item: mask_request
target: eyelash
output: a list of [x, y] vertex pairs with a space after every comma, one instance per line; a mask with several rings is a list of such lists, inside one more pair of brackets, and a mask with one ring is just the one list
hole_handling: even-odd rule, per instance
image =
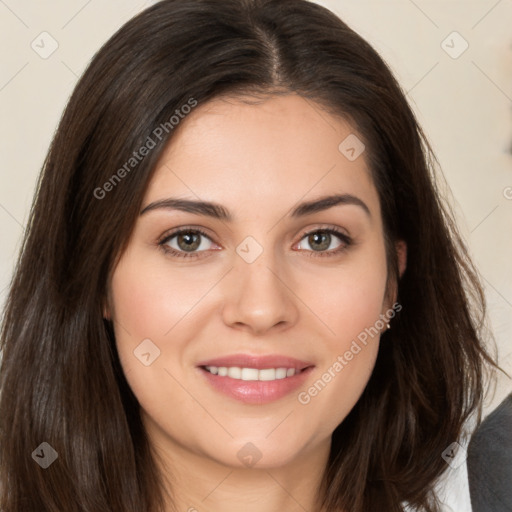
[[[328, 251], [306, 251], [310, 257], [328, 257], [335, 256], [347, 250], [353, 243], [353, 239], [336, 228], [332, 227], [326, 227], [324, 228], [319, 228], [303, 233], [299, 240], [299, 242], [303, 240], [306, 237], [315, 233], [320, 232], [336, 236], [341, 240], [342, 245], [336, 249]], [[173, 248], [169, 248], [166, 244], [173, 238], [184, 233], [192, 233], [199, 234], [211, 240], [210, 236], [206, 232], [199, 228], [186, 227], [177, 229], [158, 241], [158, 246], [163, 250], [165, 254], [174, 257], [200, 257], [201, 253], [208, 251], [191, 252], [177, 251]]]

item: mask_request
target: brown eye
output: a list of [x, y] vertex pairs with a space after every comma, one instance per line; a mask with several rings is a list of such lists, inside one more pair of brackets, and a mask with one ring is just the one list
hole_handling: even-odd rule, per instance
[[310, 246], [315, 250], [323, 251], [328, 249], [331, 243], [331, 234], [324, 231], [318, 231], [308, 236], [308, 242]]
[[212, 249], [213, 243], [209, 236], [205, 233], [198, 229], [182, 229], [173, 232], [158, 243], [166, 253], [175, 256], [198, 256], [202, 253]]
[[182, 250], [187, 251], [194, 251], [200, 246], [201, 240], [202, 235], [195, 233], [191, 232], [179, 233], [176, 238], [178, 247]]
[[[318, 256], [329, 255], [334, 255], [348, 248], [352, 242], [351, 238], [347, 235], [335, 229], [328, 228], [330, 229], [318, 229], [305, 234], [301, 240], [298, 248], [312, 253], [316, 252]], [[306, 245], [310, 247], [303, 247], [304, 241], [306, 241]]]

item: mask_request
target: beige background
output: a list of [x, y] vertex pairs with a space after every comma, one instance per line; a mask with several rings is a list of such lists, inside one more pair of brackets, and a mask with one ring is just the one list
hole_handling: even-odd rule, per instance
[[[452, 200], [462, 232], [482, 275], [489, 304], [489, 319], [498, 344], [501, 366], [512, 375], [512, 155], [512, 31], [512, 0], [373, 0], [325, 0], [317, 2], [330, 8], [376, 48], [395, 72], [434, 147], [453, 195]], [[0, 305], [3, 304], [32, 199], [37, 176], [62, 111], [78, 77], [95, 52], [125, 21], [153, 2], [129, 0], [54, 0], [43, 2], [32, 0], [0, 0], [0, 145], [1, 163], [0, 186]], [[512, 381], [501, 375], [495, 394], [487, 400], [485, 412], [492, 410], [512, 389]], [[55, 52], [45, 59], [39, 54], [50, 50], [52, 44], [59, 44]], [[458, 502], [458, 512], [463, 512], [465, 504]]]

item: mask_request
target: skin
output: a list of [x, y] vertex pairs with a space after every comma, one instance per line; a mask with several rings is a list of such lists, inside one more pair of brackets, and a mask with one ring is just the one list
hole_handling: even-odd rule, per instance
[[[353, 340], [390, 309], [395, 297], [386, 297], [386, 259], [379, 199], [363, 154], [351, 162], [337, 148], [348, 135], [357, 133], [348, 123], [321, 110], [320, 106], [292, 94], [249, 104], [233, 98], [216, 99], [193, 110], [182, 123], [162, 155], [143, 201], [143, 208], [153, 202], [171, 197], [217, 202], [232, 212], [233, 222], [166, 208], [149, 210], [138, 218], [128, 245], [113, 273], [105, 315], [114, 320], [117, 348], [127, 380], [142, 407], [143, 421], [164, 473], [172, 479], [172, 492], [177, 511], [319, 511], [315, 495], [328, 456], [332, 433], [352, 409], [367, 384], [377, 356], [379, 336], [372, 337], [366, 346], [306, 405], [299, 402], [298, 393], [311, 387], [350, 347]], [[316, 366], [304, 386], [277, 401], [262, 405], [242, 403], [217, 392], [205, 381], [196, 365], [202, 360], [235, 353], [280, 354], [311, 362]], [[157, 243], [174, 228], [199, 227], [208, 233], [196, 251], [197, 258], [167, 255]], [[299, 203], [335, 193], [353, 194], [367, 205], [370, 214], [356, 204], [342, 204], [293, 220], [288, 212]], [[345, 243], [334, 235], [323, 245], [303, 234], [329, 226], [336, 227], [355, 242], [336, 255], [333, 252]], [[132, 351], [148, 337], [161, 352], [150, 366], [144, 366]], [[261, 245], [263, 253], [250, 264], [236, 253], [236, 248], [249, 235]], [[249, 442], [261, 453], [261, 460], [249, 468], [236, 455]], [[406, 262], [404, 244], [397, 246], [402, 273]], [[175, 236], [166, 246], [185, 252]]]

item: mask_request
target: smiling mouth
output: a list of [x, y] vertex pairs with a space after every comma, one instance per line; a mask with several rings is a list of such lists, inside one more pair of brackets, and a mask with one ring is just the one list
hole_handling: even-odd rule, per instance
[[247, 381], [272, 381], [290, 378], [304, 371], [310, 367], [300, 369], [292, 367], [282, 367], [261, 369], [245, 367], [238, 367], [234, 366], [230, 367], [222, 366], [202, 366], [202, 368], [212, 374], [221, 377], [228, 377], [236, 380]]
[[300, 368], [280, 366], [273, 368], [255, 368], [249, 367], [201, 365], [198, 368], [208, 384], [220, 394], [245, 404], [261, 406], [289, 396], [306, 384], [307, 380], [314, 369], [316, 365], [310, 365]]

